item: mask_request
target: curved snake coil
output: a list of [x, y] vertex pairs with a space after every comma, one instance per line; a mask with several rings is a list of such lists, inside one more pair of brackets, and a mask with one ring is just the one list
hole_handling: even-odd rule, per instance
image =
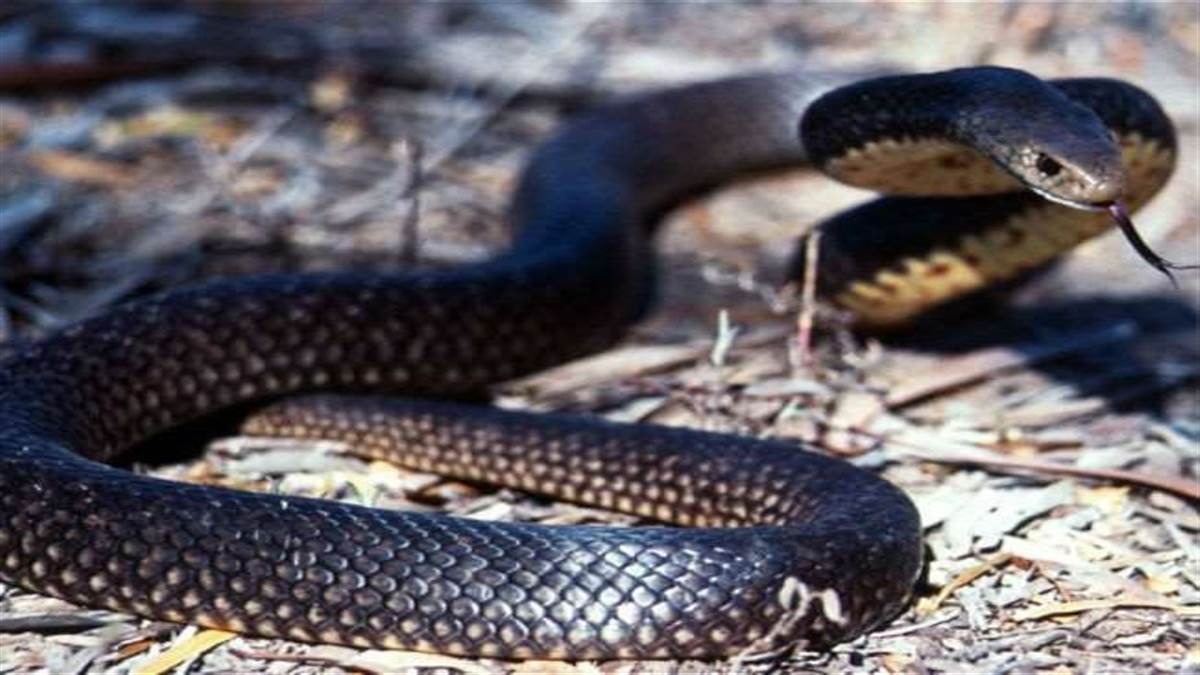
[[[1130, 85], [1110, 80], [1041, 81], [1017, 70], [983, 68], [871, 80], [838, 88], [796, 76], [756, 76], [690, 86], [609, 105], [572, 123], [533, 154], [513, 203], [516, 240], [500, 257], [457, 270], [376, 275], [350, 272], [224, 280], [137, 300], [23, 347], [0, 364], [0, 580], [72, 601], [174, 621], [303, 640], [517, 658], [704, 657], [823, 647], [870, 631], [903, 609], [921, 565], [920, 525], [914, 507], [900, 491], [864, 471], [788, 444], [643, 425], [627, 426], [574, 417], [527, 415], [428, 401], [315, 398], [279, 403], [248, 423], [250, 432], [339, 438], [410, 466], [604, 506], [694, 528], [553, 527], [477, 521], [171, 483], [105, 466], [128, 446], [172, 425], [233, 404], [314, 391], [452, 398], [606, 348], [646, 309], [652, 291], [650, 234], [655, 216], [684, 196], [738, 173], [808, 162], [845, 181], [897, 194], [826, 223], [824, 285], [866, 325], [891, 326], [938, 303], [1046, 262], [1075, 243], [1109, 228], [1119, 197], [1137, 207], [1163, 185], [1174, 163], [1174, 131], [1152, 98]], [[965, 193], [991, 195], [962, 199], [927, 196]]]

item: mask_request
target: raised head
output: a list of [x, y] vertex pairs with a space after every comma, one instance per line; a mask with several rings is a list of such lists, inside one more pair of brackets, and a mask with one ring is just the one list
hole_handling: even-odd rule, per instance
[[1130, 87], [1073, 87], [1085, 91], [1106, 90], [1115, 101], [1099, 101], [1096, 110], [1070, 94], [1072, 84], [1047, 82], [1020, 70], [987, 66], [865, 80], [830, 92], [811, 104], [800, 123], [801, 140], [812, 163], [842, 182], [895, 195], [916, 196], [956, 196], [996, 194], [1026, 189], [1048, 200], [1076, 209], [1108, 212], [1141, 257], [1164, 273], [1177, 266], [1156, 255], [1137, 234], [1125, 208], [1129, 180], [1118, 136], [1122, 129], [1121, 109], [1127, 109], [1147, 127], [1171, 129], [1154, 100]]
[[1102, 209], [1122, 198], [1125, 190], [1125, 171], [1120, 150], [1112, 132], [1094, 111], [1072, 100], [1058, 88], [1023, 71], [998, 67], [979, 67], [949, 71], [931, 76], [954, 83], [962, 98], [955, 112], [946, 113], [949, 123], [947, 131], [950, 138], [983, 154], [1027, 188], [1045, 198], [1075, 208]]

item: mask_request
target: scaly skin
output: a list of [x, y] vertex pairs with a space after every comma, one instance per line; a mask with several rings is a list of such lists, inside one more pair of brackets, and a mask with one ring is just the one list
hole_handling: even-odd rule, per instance
[[[494, 260], [456, 270], [378, 275], [343, 273], [227, 280], [141, 299], [60, 332], [0, 362], [0, 580], [70, 600], [180, 622], [304, 640], [517, 658], [712, 657], [824, 646], [868, 632], [904, 607], [921, 564], [920, 526], [914, 507], [901, 492], [867, 472], [785, 444], [647, 426], [618, 426], [585, 419], [518, 415], [437, 403], [307, 400], [276, 407], [251, 423], [257, 432], [342, 438], [411, 465], [617, 508], [699, 528], [556, 528], [381, 511], [327, 502], [177, 484], [121, 472], [101, 464], [149, 434], [236, 403], [316, 391], [429, 397], [462, 395], [608, 347], [649, 304], [652, 259], [648, 225], [675, 200], [736, 173], [805, 162], [805, 150], [795, 139], [797, 121], [824, 87], [794, 76], [760, 76], [696, 85], [615, 104], [581, 118], [535, 152], [513, 203], [518, 236], [510, 250]], [[848, 136], [857, 146], [905, 137], [940, 78], [926, 75], [893, 92], [891, 124], [872, 126], [874, 137]], [[947, 76], [963, 85], [1032, 80], [990, 70]], [[1030, 140], [1088, 136], [1090, 123], [1028, 130]], [[1072, 119], [1053, 90], [1036, 119]], [[1030, 111], [1018, 104], [1003, 113], [1013, 134]], [[962, 121], [954, 96], [938, 99], [948, 121]], [[927, 255], [937, 241], [920, 239], [918, 255]], [[947, 131], [936, 142], [965, 142]]]

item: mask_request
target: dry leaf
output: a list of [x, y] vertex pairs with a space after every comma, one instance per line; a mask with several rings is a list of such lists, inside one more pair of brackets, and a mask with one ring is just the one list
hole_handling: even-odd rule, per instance
[[133, 672], [137, 675], [160, 675], [183, 663], [196, 658], [216, 647], [238, 636], [238, 634], [230, 632], [217, 630], [202, 630], [176, 641], [169, 649], [143, 663], [134, 667]]

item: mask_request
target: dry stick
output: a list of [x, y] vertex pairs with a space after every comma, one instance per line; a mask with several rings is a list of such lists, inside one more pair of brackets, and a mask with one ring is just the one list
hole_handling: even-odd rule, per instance
[[[901, 636], [948, 622], [957, 618], [961, 612], [951, 612], [926, 620], [911, 624], [898, 626], [887, 630], [872, 632], [871, 637], [876, 640], [881, 639]], [[852, 643], [849, 645], [843, 645], [835, 648], [835, 651], [855, 651]]]
[[952, 457], [942, 458], [922, 455], [923, 460], [939, 462], [975, 464], [1003, 469], [1027, 470], [1032, 472], [1107, 479], [1119, 482], [1138, 484], [1177, 494], [1191, 500], [1200, 500], [1200, 483], [1186, 478], [1175, 478], [1134, 471], [1115, 469], [1090, 469], [1044, 461], [1009, 458], [1000, 456], [975, 458], [965, 457]]
[[796, 361], [793, 365], [800, 369], [809, 369], [813, 364], [812, 348], [812, 333], [815, 309], [816, 275], [819, 258], [819, 250], [820, 230], [814, 230], [805, 239], [805, 266], [802, 287], [801, 308], [797, 316], [796, 339]]
[[1118, 597], [1109, 599], [1083, 600], [1027, 609], [1016, 612], [1012, 615], [1012, 619], [1019, 622], [1039, 619], [1066, 614], [1076, 614], [1099, 609], [1140, 608], [1163, 609], [1185, 617], [1200, 617], [1200, 607], [1142, 598]]
[[718, 315], [717, 333], [708, 359], [712, 365], [719, 367], [726, 365], [728, 355], [741, 331], [739, 327], [733, 324], [729, 317], [728, 310], [722, 308]]
[[47, 633], [71, 630], [89, 630], [132, 619], [130, 615], [103, 610], [83, 610], [75, 612], [43, 612], [14, 614], [0, 618], [0, 634], [11, 633]]
[[[231, 648], [227, 651], [232, 655], [241, 659], [323, 666], [328, 667], [347, 667], [346, 659], [304, 653], [298, 654], [279, 653], [265, 650], [254, 650]], [[370, 675], [375, 675], [382, 672], [355, 664], [352, 670]]]
[[340, 651], [329, 655], [317, 653], [291, 654], [278, 653], [264, 650], [243, 649], [234, 647], [228, 650], [232, 655], [245, 659], [254, 659], [272, 662], [307, 664], [341, 668], [371, 675], [407, 670], [441, 669], [473, 675], [498, 675], [510, 671], [465, 658], [428, 653], [400, 650], [390, 650], [383, 652], [366, 652], [341, 655]]
[[960, 573], [940, 589], [939, 593], [930, 601], [930, 605], [926, 610], [930, 613], [939, 609], [949, 596], [955, 591], [970, 584], [977, 579], [990, 572], [1008, 564], [1015, 556], [1010, 553], [1000, 553], [991, 556], [981, 563], [970, 568]]
[[[947, 441], [911, 428], [906, 439], [854, 428], [848, 430], [882, 442], [907, 447], [906, 454], [930, 462], [954, 464], [971, 464], [1019, 472], [1026, 471], [1030, 472], [1104, 479], [1146, 486], [1173, 493], [1192, 500], [1200, 500], [1200, 483], [1192, 480], [1119, 469], [1086, 468], [1039, 460], [1013, 458], [997, 454], [980, 447]], [[936, 451], [927, 451], [925, 447], [933, 445]], [[915, 435], [922, 438], [911, 438]]]

